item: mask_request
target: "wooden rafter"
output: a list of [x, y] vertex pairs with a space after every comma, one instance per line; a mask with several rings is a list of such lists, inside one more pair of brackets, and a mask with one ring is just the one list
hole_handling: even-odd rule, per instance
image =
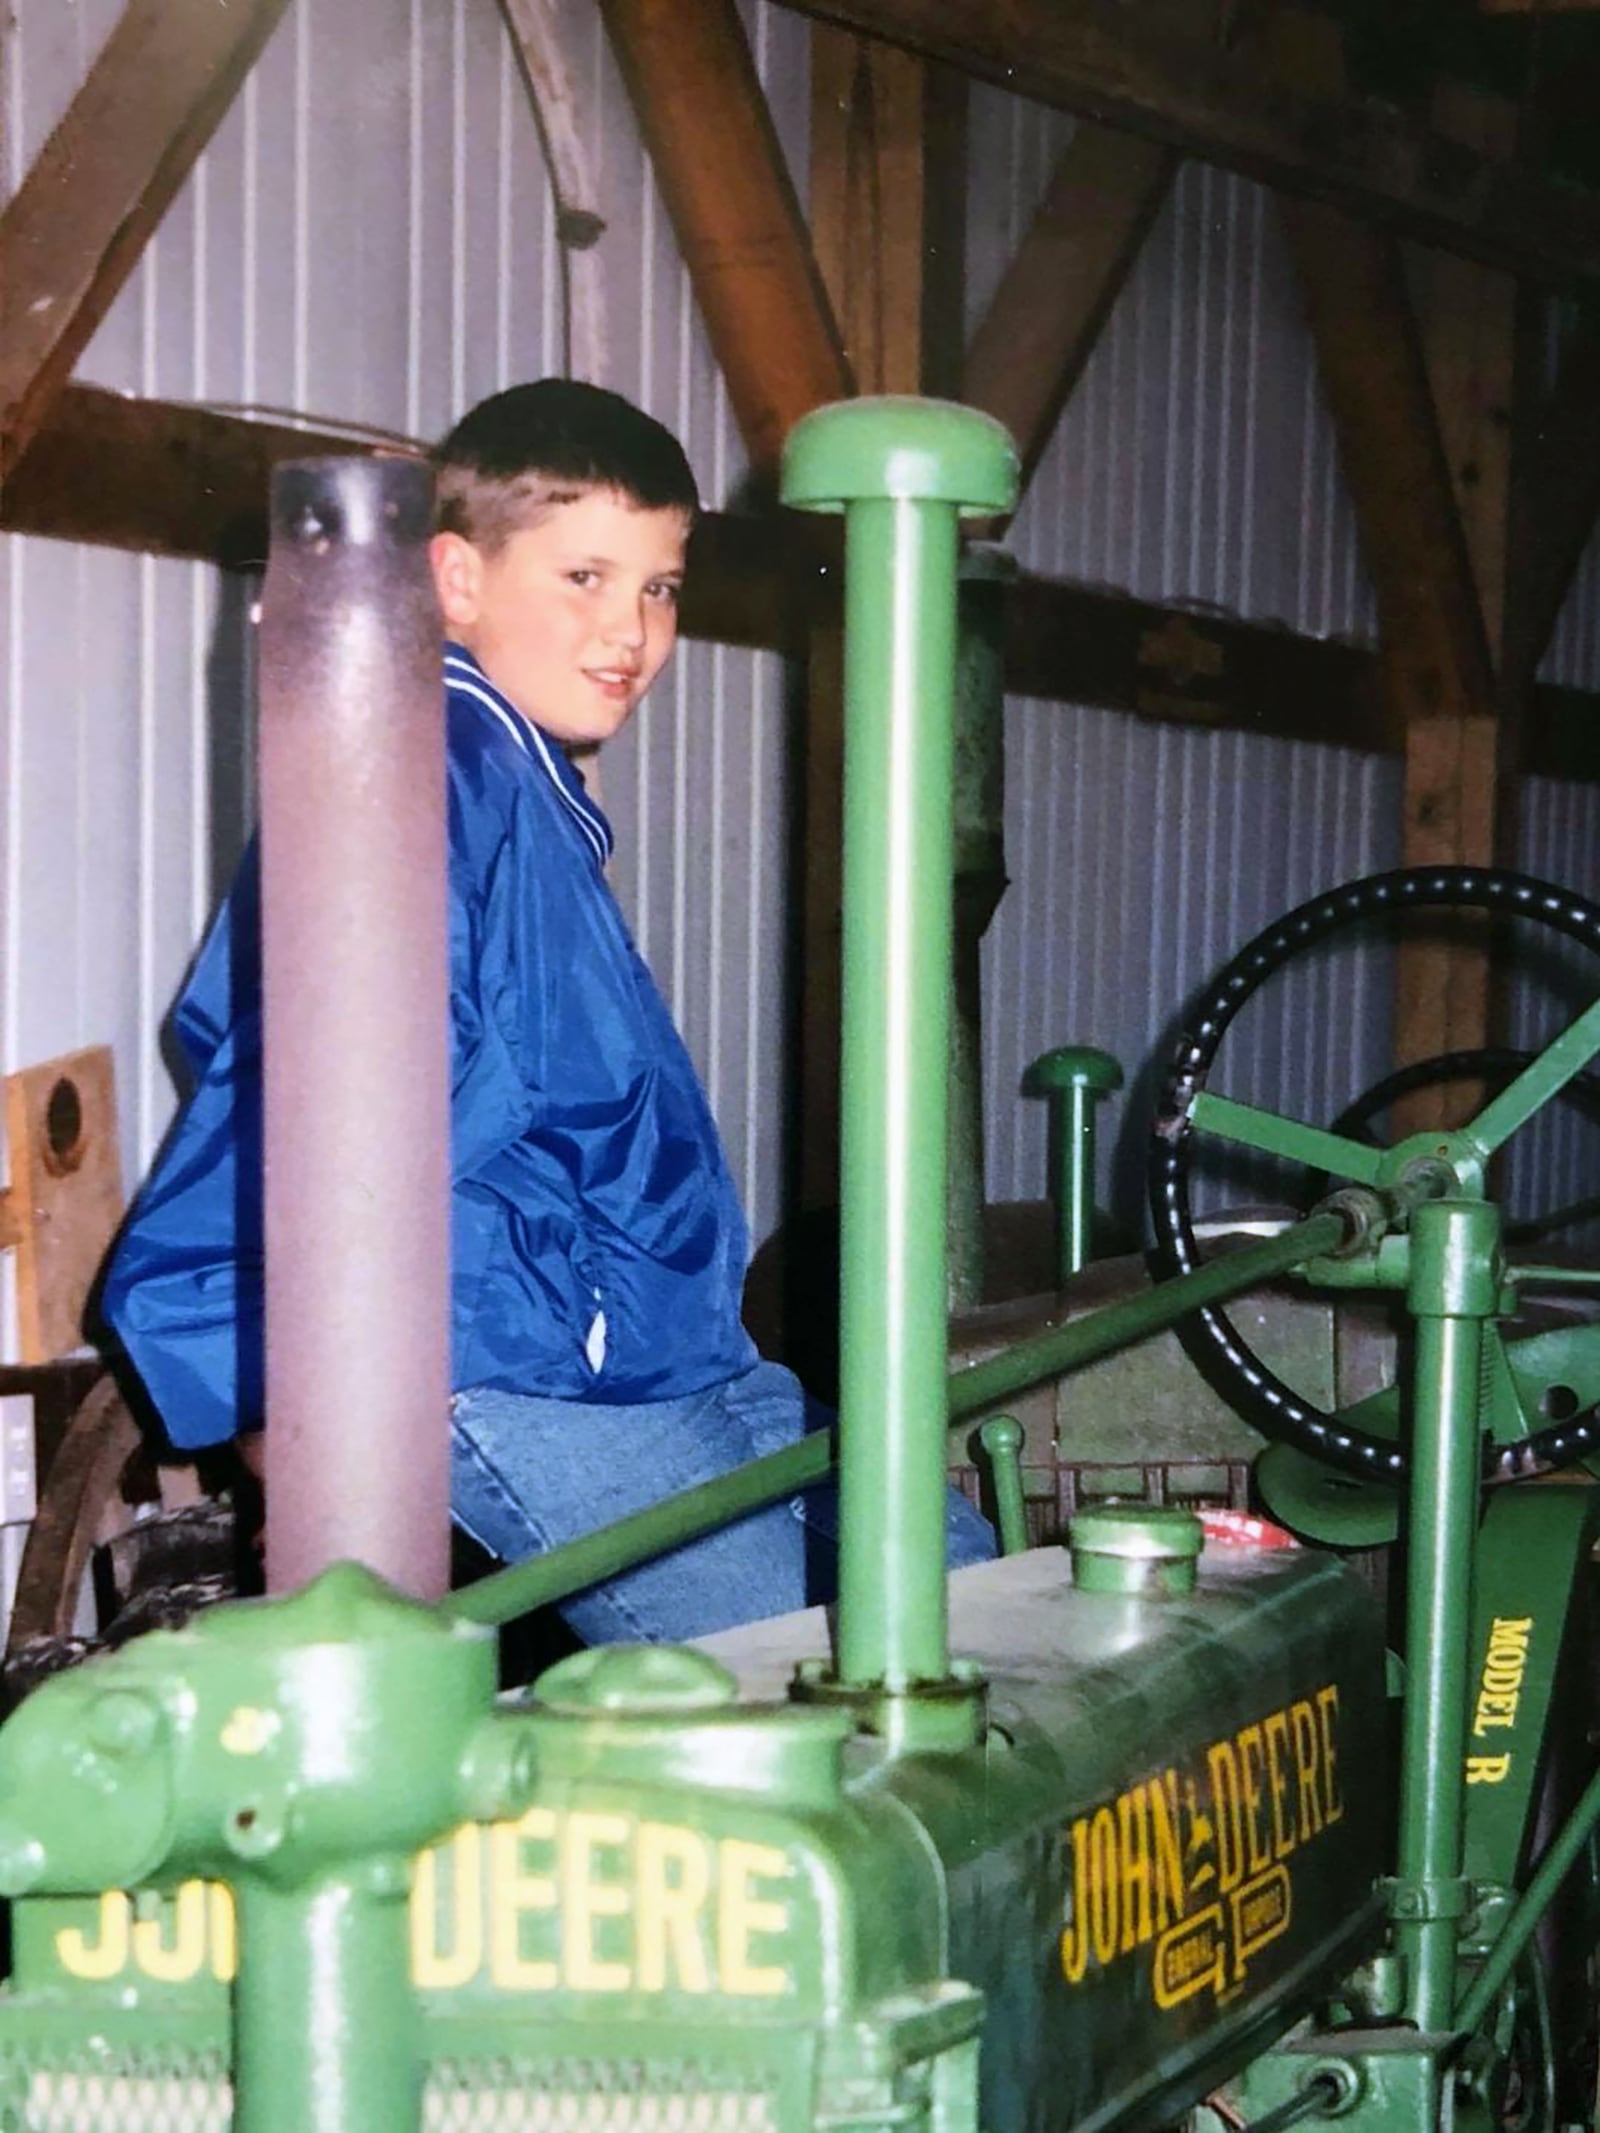
[[[1008, 596], [1007, 685], [1017, 695], [1125, 710], [1155, 721], [1249, 730], [1373, 750], [1397, 745], [1381, 718], [1376, 657], [1358, 648], [1210, 615], [1196, 616], [1107, 591], [1024, 577]], [[97, 388], [69, 385], [0, 502], [0, 530], [239, 565], [265, 556], [265, 504], [271, 466], [284, 458], [371, 448], [339, 435], [254, 422], [181, 405], [133, 399]], [[798, 645], [818, 558], [796, 547], [788, 520], [706, 513], [700, 523], [684, 606], [685, 634], [729, 644], [788, 650]], [[1529, 763], [1544, 774], [1600, 780], [1600, 699], [1580, 691], [1541, 689]]]
[[1541, 410], [1531, 418], [1526, 444], [1513, 469], [1505, 663], [1508, 676], [1531, 677], [1543, 655], [1580, 558], [1600, 516], [1600, 307], [1587, 311], [1574, 330], [1561, 357], [1555, 383]]
[[962, 398], [1003, 421], [1019, 445], [1025, 480], [1030, 478], [1169, 189], [1178, 159], [1173, 150], [1135, 136], [1082, 122], [1062, 157], [1044, 198], [971, 343], [965, 365]]
[[956, 381], [948, 372], [959, 362], [961, 269], [964, 211], [964, 83], [893, 47], [816, 25], [811, 40], [810, 221], [817, 263], [839, 325], [857, 389], [863, 392], [952, 392]]
[[757, 466], [772, 468], [788, 429], [810, 408], [851, 393], [852, 379], [734, 0], [601, 0], [604, 15], [746, 447]]
[[785, 0], [802, 11], [935, 57], [1013, 92], [1170, 144], [1182, 152], [1347, 209], [1407, 236], [1553, 281], [1600, 273], [1600, 199], [1524, 165], [1483, 154], [1381, 106], [1350, 97], [1300, 94], [1268, 79], [1253, 54], [1174, 27], [1170, 13], [1153, 25], [1131, 8], [1109, 9], [1098, 0]]
[[157, 224], [206, 144], [286, 5], [286, 0], [238, 0], [224, 7], [211, 0], [130, 0], [80, 89], [0, 219], [0, 480], [16, 465]]
[[[1328, 396], [1378, 604], [1385, 701], [1405, 754], [1403, 852], [1408, 864], [1491, 864], [1497, 859], [1505, 774], [1495, 684], [1474, 581], [1436, 418], [1422, 345], [1397, 241], [1334, 210], [1303, 201], [1284, 201], [1284, 217], [1304, 288], [1322, 379]], [[1479, 941], [1407, 941], [1398, 970], [1395, 1048], [1401, 1061], [1484, 1044], [1489, 1037], [1490, 971]]]

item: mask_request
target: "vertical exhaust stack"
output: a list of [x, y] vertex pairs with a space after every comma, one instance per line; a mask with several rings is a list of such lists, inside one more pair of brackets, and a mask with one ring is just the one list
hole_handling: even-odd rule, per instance
[[[846, 610], [841, 1242], [840, 1476], [842, 1529], [836, 1689], [906, 1702], [950, 1679], [945, 1551], [947, 1093], [951, 1027], [953, 710], [959, 515], [1008, 512], [1016, 496], [1017, 458], [1008, 433], [990, 418], [953, 405], [905, 399], [863, 399], [820, 410], [798, 424], [786, 446], [782, 496], [790, 505], [846, 513]], [[911, 1733], [889, 1709], [878, 1730], [907, 1742]]]
[[418, 1597], [437, 1598], [448, 1586], [449, 1230], [446, 855], [441, 627], [425, 549], [431, 529], [431, 472], [413, 461], [342, 458], [289, 463], [275, 473], [260, 641], [264, 1047], [267, 1569], [272, 1591], [294, 1588], [337, 1559], [356, 1559]]

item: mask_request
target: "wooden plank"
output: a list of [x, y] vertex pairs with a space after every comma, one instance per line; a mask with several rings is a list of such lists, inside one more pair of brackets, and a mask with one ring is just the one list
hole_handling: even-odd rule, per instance
[[1531, 421], [1525, 447], [1516, 457], [1511, 494], [1511, 574], [1505, 660], [1508, 672], [1532, 675], [1545, 651], [1578, 564], [1600, 518], [1600, 305], [1589, 305], [1570, 334], [1549, 395]]
[[112, 1055], [104, 1046], [86, 1049], [9, 1075], [5, 1081], [5, 1126], [10, 1179], [7, 1229], [16, 1252], [19, 1358], [26, 1363], [44, 1362], [82, 1345], [84, 1303], [123, 1212]]
[[1178, 161], [1174, 150], [1083, 121], [1057, 166], [1048, 190], [974, 337], [966, 360], [962, 398], [1003, 422], [1019, 444], [1025, 484], [1031, 476], [1169, 189]]
[[850, 394], [853, 383], [734, 0], [602, 0], [602, 8], [742, 436], [756, 467], [771, 471], [787, 431], [809, 408]]
[[[1468, 555], [1440, 437], [1419, 334], [1396, 240], [1321, 205], [1285, 199], [1282, 210], [1306, 297], [1323, 385], [1329, 398], [1379, 608], [1385, 703], [1403, 739], [1405, 762], [1403, 856], [1406, 864], [1491, 864], [1496, 860], [1503, 777], [1494, 679]], [[1440, 935], [1404, 943], [1398, 961], [1395, 1049], [1401, 1061], [1488, 1042], [1491, 990], [1487, 960], [1475, 938]]]
[[[1507, 563], [1509, 499], [1519, 331], [1518, 287], [1511, 275], [1434, 249], [1412, 248], [1407, 267], [1444, 458], [1463, 535], [1491, 660], [1498, 665], [1503, 641]], [[1435, 95], [1432, 114], [1441, 131], [1487, 153], [1507, 157], [1515, 147], [1518, 108], [1508, 100], [1460, 82], [1442, 82]]]
[[229, 7], [207, 0], [129, 0], [90, 73], [0, 218], [0, 481], [14, 467], [225, 111], [281, 14], [287, 0], [237, 0]]
[[[1230, 728], [1371, 750], [1399, 747], [1382, 716], [1375, 654], [1360, 647], [1133, 599], [1123, 593], [1023, 576], [1008, 594], [1007, 686], [1015, 694], [1127, 711], [1158, 722]], [[370, 444], [72, 385], [0, 499], [0, 529], [236, 565], [265, 556], [265, 502], [271, 465], [281, 458], [373, 449]], [[790, 517], [706, 513], [697, 528], [683, 614], [685, 634], [734, 645], [800, 651], [814, 601], [839, 581], [835, 529], [807, 519], [799, 529]], [[1529, 738], [1527, 767], [1544, 775], [1600, 780], [1600, 695], [1542, 686]]]
[[860, 392], [913, 394], [922, 390], [924, 370], [924, 197], [927, 174], [924, 117], [926, 67], [910, 54], [818, 24], [811, 35], [810, 221], [816, 260], [842, 334], [844, 352]]
[[371, 451], [374, 447], [342, 436], [210, 413], [194, 406], [131, 398], [96, 387], [74, 384], [66, 388], [9, 481], [0, 490], [0, 525], [10, 530], [172, 556], [198, 557], [234, 565], [265, 562], [267, 496], [271, 469], [283, 460], [326, 453]]
[[1133, 8], [1108, 9], [1094, 0], [784, 0], [798, 10], [941, 60], [1015, 93], [1169, 144], [1182, 152], [1339, 206], [1402, 234], [1518, 271], [1558, 281], [1600, 273], [1600, 198], [1531, 166], [1489, 158], [1407, 119], [1392, 107], [1347, 96], [1298, 93], [1269, 79], [1252, 53], [1216, 39], [1175, 31], [1169, 19], [1151, 25]]

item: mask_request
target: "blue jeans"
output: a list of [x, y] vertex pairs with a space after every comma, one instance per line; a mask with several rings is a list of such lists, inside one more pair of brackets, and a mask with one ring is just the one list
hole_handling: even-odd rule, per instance
[[[453, 1517], [482, 1547], [509, 1563], [543, 1552], [796, 1440], [833, 1420], [785, 1368], [765, 1361], [737, 1378], [688, 1397], [622, 1406], [576, 1403], [479, 1387], [456, 1394], [451, 1406], [451, 1487]], [[745, 1518], [561, 1603], [560, 1612], [585, 1643], [680, 1641], [832, 1599], [836, 1587], [837, 1495], [830, 1483]], [[993, 1556], [995, 1539], [987, 1523], [952, 1489], [945, 1514], [947, 1559], [952, 1568]]]

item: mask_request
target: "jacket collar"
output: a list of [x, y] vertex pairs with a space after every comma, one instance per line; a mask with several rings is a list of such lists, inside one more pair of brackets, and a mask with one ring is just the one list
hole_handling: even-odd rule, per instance
[[559, 743], [518, 711], [488, 677], [471, 652], [455, 641], [447, 641], [444, 656], [445, 683], [451, 691], [471, 697], [497, 718], [527, 756], [547, 776], [558, 797], [574, 819], [602, 867], [608, 863], [614, 850], [614, 835], [606, 816], [588, 795], [581, 776]]

